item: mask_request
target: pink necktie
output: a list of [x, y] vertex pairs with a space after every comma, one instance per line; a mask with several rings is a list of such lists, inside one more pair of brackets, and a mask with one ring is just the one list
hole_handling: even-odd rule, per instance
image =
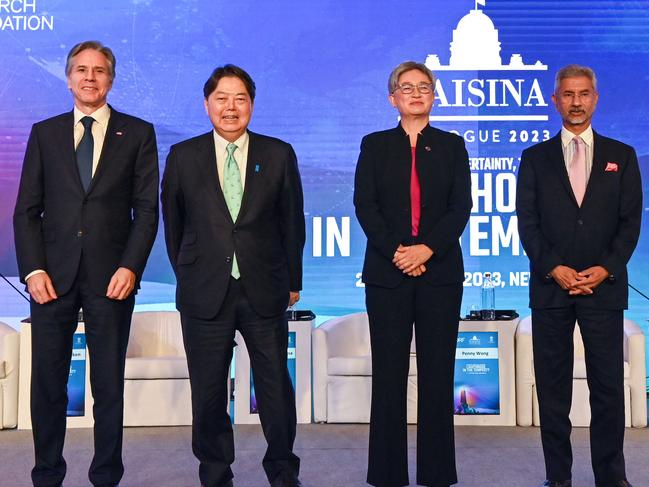
[[581, 206], [584, 196], [586, 188], [586, 155], [585, 144], [579, 135], [573, 138], [573, 140], [575, 146], [573, 156], [569, 168], [569, 178], [574, 195], [579, 206]]

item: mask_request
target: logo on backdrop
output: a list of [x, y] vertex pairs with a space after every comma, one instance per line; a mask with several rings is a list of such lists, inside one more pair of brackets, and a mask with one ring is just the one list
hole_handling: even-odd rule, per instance
[[[548, 67], [539, 60], [531, 64], [526, 64], [521, 53], [512, 53], [508, 63], [503, 63], [498, 31], [493, 22], [477, 5], [486, 5], [486, 0], [476, 0], [474, 9], [461, 19], [454, 30], [450, 44], [450, 59], [448, 65], [442, 65], [439, 54], [428, 54], [425, 65], [435, 73], [448, 71], [453, 72], [469, 71], [478, 77], [454, 76], [439, 76], [435, 91], [436, 114], [430, 116], [430, 121], [548, 121], [548, 116], [544, 113], [548, 104], [545, 99], [540, 80], [534, 76], [498, 72], [547, 71]], [[475, 108], [487, 113], [466, 113], [467, 108]], [[457, 108], [464, 109], [460, 114]], [[448, 114], [440, 114], [441, 110]]]
[[35, 0], [0, 0], [0, 31], [54, 31], [54, 16], [47, 12], [39, 10], [40, 3]]
[[[516, 190], [516, 177], [522, 149], [530, 145], [550, 138], [548, 123], [551, 110], [549, 101], [553, 80], [546, 63], [524, 52], [525, 46], [514, 47], [501, 43], [499, 31], [493, 21], [483, 10], [487, 0], [475, 0], [470, 2], [474, 8], [461, 18], [452, 32], [449, 47], [449, 58], [439, 52], [427, 54], [425, 65], [436, 74], [435, 102], [430, 121], [441, 128], [460, 135], [467, 144], [471, 173], [473, 206], [468, 225], [461, 239], [464, 255], [472, 258], [465, 261], [465, 274], [464, 287], [481, 288], [485, 271], [490, 271], [497, 287], [514, 288], [527, 287], [527, 261], [521, 258], [523, 251], [518, 233], [515, 210]], [[500, 256], [506, 259], [488, 261], [483, 258]]]

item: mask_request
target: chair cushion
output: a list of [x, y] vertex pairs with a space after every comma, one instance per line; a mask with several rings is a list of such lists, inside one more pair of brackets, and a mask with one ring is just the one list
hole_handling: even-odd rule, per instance
[[[586, 379], [587, 377], [585, 361], [584, 359], [575, 358], [574, 364], [573, 375], [573, 379]], [[630, 367], [629, 363], [625, 361], [624, 364], [624, 378], [627, 379], [630, 377]]]
[[186, 357], [134, 357], [126, 359], [125, 370], [125, 379], [188, 379], [189, 377]]
[[[339, 376], [371, 376], [372, 374], [371, 355], [362, 355], [364, 356], [344, 357], [332, 357], [327, 360], [327, 371], [328, 375]], [[416, 363], [416, 356], [412, 355], [410, 357], [410, 364], [409, 375], [413, 376], [417, 374]]]

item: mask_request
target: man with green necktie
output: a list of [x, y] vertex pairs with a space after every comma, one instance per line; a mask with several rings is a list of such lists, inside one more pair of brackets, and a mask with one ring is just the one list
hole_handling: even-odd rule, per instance
[[171, 146], [162, 182], [162, 205], [168, 254], [177, 279], [176, 305], [180, 312], [191, 383], [193, 411], [193, 450], [200, 463], [199, 476], [204, 487], [226, 487], [233, 486], [231, 464], [234, 460], [233, 432], [227, 410], [227, 383], [235, 330], [240, 330], [249, 350], [261, 422], [269, 446], [262, 462], [271, 487], [298, 487], [299, 459], [293, 452], [296, 427], [295, 395], [286, 365], [288, 333], [285, 309], [298, 301], [302, 283], [302, 255], [305, 239], [302, 189], [295, 153], [290, 145], [278, 139], [247, 131], [254, 105], [255, 83], [242, 68], [228, 64], [214, 70], [204, 86], [204, 104], [213, 126], [213, 131]]

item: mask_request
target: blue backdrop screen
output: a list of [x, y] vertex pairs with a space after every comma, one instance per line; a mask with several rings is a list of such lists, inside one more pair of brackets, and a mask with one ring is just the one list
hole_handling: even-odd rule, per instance
[[[472, 170], [474, 209], [461, 241], [466, 263], [464, 310], [477, 303], [484, 271], [493, 272], [497, 280], [496, 306], [527, 312], [528, 263], [517, 234], [515, 208], [515, 181], [522, 149], [557, 134], [561, 124], [551, 101], [554, 74], [560, 66], [573, 62], [592, 66], [598, 74], [601, 97], [594, 121], [595, 130], [633, 145], [639, 154], [646, 199], [649, 168], [649, 97], [645, 96], [649, 73], [649, 8], [646, 2], [493, 0], [423, 1], [275, 2], [184, 0], [129, 0], [69, 2], [58, 0], [20, 0], [0, 3], [0, 270], [7, 275], [16, 276], [11, 219], [26, 142], [32, 122], [72, 109], [64, 73], [65, 56], [74, 43], [95, 37], [114, 49], [117, 59], [117, 76], [109, 100], [115, 108], [149, 120], [156, 125], [162, 170], [170, 144], [212, 129], [203, 108], [202, 86], [214, 67], [229, 62], [243, 66], [255, 79], [258, 91], [251, 129], [287, 140], [297, 151], [305, 192], [307, 235], [302, 306], [330, 316], [364, 309], [364, 292], [360, 281], [365, 239], [352, 211], [353, 175], [362, 135], [397, 125], [397, 114], [387, 101], [387, 77], [392, 68], [406, 59], [426, 62], [439, 76], [431, 124], [461, 134], [466, 140]], [[173, 304], [175, 283], [160, 231], [146, 271], [138, 305]], [[641, 239], [630, 266], [630, 282], [649, 292], [649, 237], [644, 222]], [[649, 309], [645, 301], [632, 291], [629, 316], [645, 326]], [[28, 309], [7, 290], [2, 293], [3, 315], [25, 315]]]

